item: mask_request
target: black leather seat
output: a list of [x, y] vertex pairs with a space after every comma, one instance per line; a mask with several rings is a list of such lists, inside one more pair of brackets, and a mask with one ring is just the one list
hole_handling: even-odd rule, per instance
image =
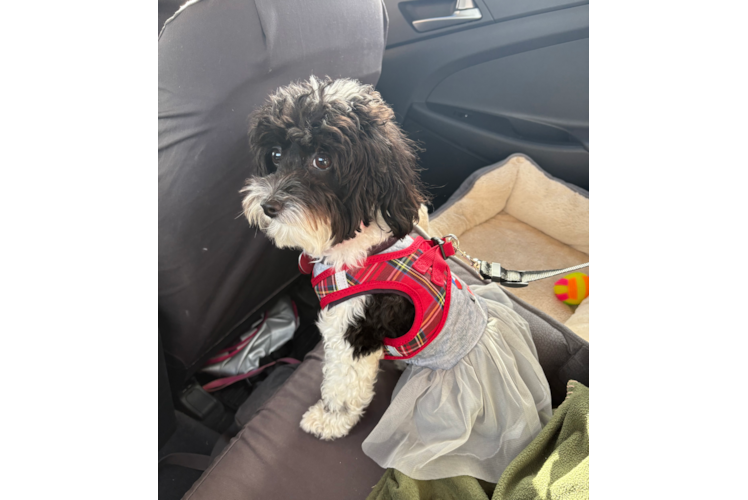
[[165, 25], [159, 36], [159, 265], [159, 327], [171, 388], [176, 392], [216, 349], [248, 328], [246, 323], [264, 304], [297, 277], [295, 252], [277, 250], [241, 216], [241, 198], [238, 192], [255, 168], [247, 152], [247, 117], [276, 87], [311, 76], [350, 77], [375, 85], [380, 73], [388, 20], [381, 0], [320, 0], [288, 1], [266, 0], [198, 0], [179, 11]]

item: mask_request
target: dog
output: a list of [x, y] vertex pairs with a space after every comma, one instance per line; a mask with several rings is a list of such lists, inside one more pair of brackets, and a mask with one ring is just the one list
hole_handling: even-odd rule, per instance
[[[396, 123], [394, 113], [374, 88], [350, 79], [311, 78], [307, 81], [295, 83], [279, 89], [251, 116], [249, 138], [251, 153], [258, 170], [243, 188], [243, 211], [250, 224], [260, 229], [277, 247], [300, 249], [308, 256], [340, 270], [345, 266], [354, 267], [382, 247], [411, 233], [419, 218], [419, 208], [428, 200], [418, 174], [416, 144], [408, 139]], [[330, 440], [345, 436], [360, 419], [372, 399], [385, 337], [396, 338], [405, 334], [413, 325], [415, 314], [414, 306], [407, 298], [393, 293], [358, 296], [320, 312], [317, 324], [324, 342], [323, 380], [320, 400], [303, 415], [300, 425], [303, 430], [323, 440]]]

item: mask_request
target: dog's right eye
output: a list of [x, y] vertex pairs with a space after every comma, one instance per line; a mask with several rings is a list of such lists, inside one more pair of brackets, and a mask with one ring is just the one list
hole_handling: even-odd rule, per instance
[[277, 146], [276, 146], [274, 147], [273, 147], [269, 154], [269, 158], [272, 164], [276, 167], [279, 165], [282, 157], [282, 151], [281, 147]]

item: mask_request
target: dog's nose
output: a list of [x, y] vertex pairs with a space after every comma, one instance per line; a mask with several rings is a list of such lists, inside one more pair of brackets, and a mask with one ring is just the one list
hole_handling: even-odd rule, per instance
[[269, 200], [261, 205], [264, 212], [267, 216], [271, 218], [275, 218], [281, 211], [283, 207], [282, 203], [276, 200]]

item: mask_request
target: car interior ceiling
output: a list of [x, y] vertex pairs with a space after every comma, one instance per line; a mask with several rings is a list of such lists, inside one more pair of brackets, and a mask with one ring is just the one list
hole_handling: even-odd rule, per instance
[[[389, 20], [388, 34], [377, 89], [395, 111], [398, 122], [410, 138], [419, 142], [422, 177], [432, 196], [430, 213], [439, 208], [472, 172], [520, 151], [529, 155], [553, 176], [587, 190], [589, 186], [588, 129], [588, 38], [587, 1], [541, 0], [536, 2], [473, 0], [482, 17], [474, 22], [433, 28], [420, 21], [446, 16], [455, 9], [456, 0], [383, 0]], [[293, 372], [296, 366], [277, 364], [251, 377], [210, 394], [201, 387], [216, 377], [196, 370], [182, 381], [182, 372], [175, 374], [170, 356], [164, 346], [165, 319], [159, 312], [159, 458], [178, 452], [217, 456], [252, 415]], [[244, 322], [251, 326], [282, 296], [290, 297], [298, 311], [299, 325], [291, 340], [259, 360], [260, 367], [285, 357], [301, 360], [321, 341], [315, 322], [320, 304], [305, 274], [293, 279]], [[180, 498], [201, 475], [201, 471], [174, 466], [159, 476], [159, 499]], [[183, 1], [159, 0], [159, 32]], [[246, 328], [210, 347], [210, 355], [230, 345]], [[413, 26], [426, 26], [421, 32]]]

